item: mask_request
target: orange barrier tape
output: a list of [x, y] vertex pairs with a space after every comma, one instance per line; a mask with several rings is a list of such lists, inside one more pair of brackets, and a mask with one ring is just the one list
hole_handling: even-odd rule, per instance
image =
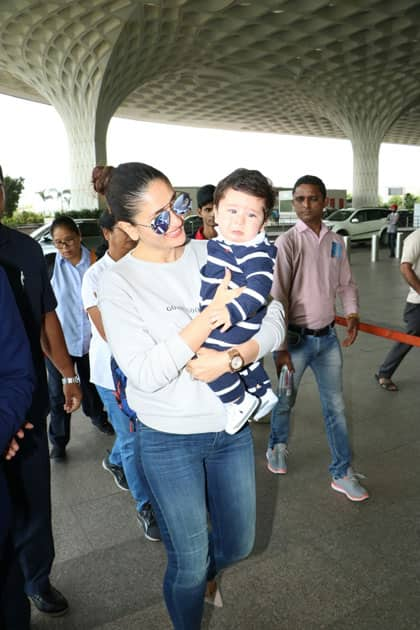
[[[420, 347], [420, 337], [406, 334], [398, 331], [375, 325], [359, 322], [359, 331], [364, 332], [409, 345], [413, 346]], [[341, 316], [336, 316], [336, 323], [347, 327], [347, 322], [345, 318]]]

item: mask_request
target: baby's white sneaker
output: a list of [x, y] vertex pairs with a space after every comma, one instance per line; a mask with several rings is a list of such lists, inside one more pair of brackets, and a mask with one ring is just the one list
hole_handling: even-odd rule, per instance
[[242, 426], [246, 423], [260, 403], [261, 400], [245, 391], [244, 398], [241, 403], [230, 403], [226, 405], [227, 415], [228, 418], [225, 430], [228, 433], [232, 435], [239, 431]]
[[267, 415], [274, 407], [278, 401], [278, 397], [274, 393], [272, 389], [268, 389], [266, 393], [260, 398], [260, 404], [253, 417], [253, 421], [258, 421]]

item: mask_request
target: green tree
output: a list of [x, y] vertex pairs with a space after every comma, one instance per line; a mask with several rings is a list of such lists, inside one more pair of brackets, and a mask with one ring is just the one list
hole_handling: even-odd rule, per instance
[[388, 206], [395, 204], [399, 207], [402, 207], [403, 205], [403, 197], [399, 195], [394, 195], [388, 198]]
[[416, 201], [416, 197], [410, 193], [407, 193], [404, 197], [404, 207], [408, 210], [412, 210], [414, 209], [414, 205]]
[[4, 215], [7, 217], [11, 217], [18, 207], [19, 201], [20, 196], [24, 188], [24, 178], [20, 177], [14, 178], [7, 176], [4, 179], [4, 184], [6, 200], [5, 202]]

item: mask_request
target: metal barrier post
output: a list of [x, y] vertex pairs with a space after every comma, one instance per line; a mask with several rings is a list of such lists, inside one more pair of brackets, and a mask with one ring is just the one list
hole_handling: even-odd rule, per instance
[[351, 241], [349, 236], [347, 235], [348, 236], [343, 236], [344, 244], [346, 249], [347, 255], [347, 257], [350, 263], [351, 257]]
[[375, 233], [371, 238], [371, 262], [375, 262], [377, 261], [378, 251], [378, 237]]
[[396, 258], [399, 259], [401, 255], [401, 248], [402, 238], [402, 234], [401, 232], [397, 232], [396, 240], [395, 255]]

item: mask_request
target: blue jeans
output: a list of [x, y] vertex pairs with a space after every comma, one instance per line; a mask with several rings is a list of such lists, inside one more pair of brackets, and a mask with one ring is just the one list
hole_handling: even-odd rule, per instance
[[[145, 474], [151, 490], [151, 499], [168, 557], [168, 563], [164, 581], [164, 597], [175, 630], [199, 630], [202, 619], [206, 581], [214, 578], [218, 572], [227, 566], [249, 555], [254, 544], [256, 510], [254, 457], [252, 436], [248, 425], [233, 436], [223, 432], [185, 435], [163, 433], [152, 429], [140, 423], [140, 445]], [[208, 516], [211, 524], [211, 533], [208, 529]]]
[[293, 377], [293, 391], [291, 396], [286, 396], [283, 392], [278, 391], [279, 401], [272, 411], [271, 422], [271, 431], [269, 443], [270, 448], [279, 443], [287, 444], [289, 435], [290, 415], [295, 402], [298, 389], [303, 374], [308, 366], [312, 369], [316, 379], [320, 395], [327, 437], [332, 457], [332, 462], [329, 469], [334, 478], [344, 477], [351, 462], [351, 453], [344, 410], [344, 404], [342, 382], [342, 352], [333, 327], [327, 335], [320, 337], [294, 334], [289, 340], [288, 347], [295, 370]]
[[145, 504], [149, 502], [149, 495], [146, 481], [141, 463], [139, 443], [138, 431], [130, 432], [130, 422], [128, 417], [121, 411], [115, 398], [113, 390], [96, 385], [98, 393], [106, 409], [110, 421], [115, 431], [116, 437], [109, 459], [111, 464], [122, 467], [131, 493], [136, 503], [136, 507], [138, 511], [142, 510]]

